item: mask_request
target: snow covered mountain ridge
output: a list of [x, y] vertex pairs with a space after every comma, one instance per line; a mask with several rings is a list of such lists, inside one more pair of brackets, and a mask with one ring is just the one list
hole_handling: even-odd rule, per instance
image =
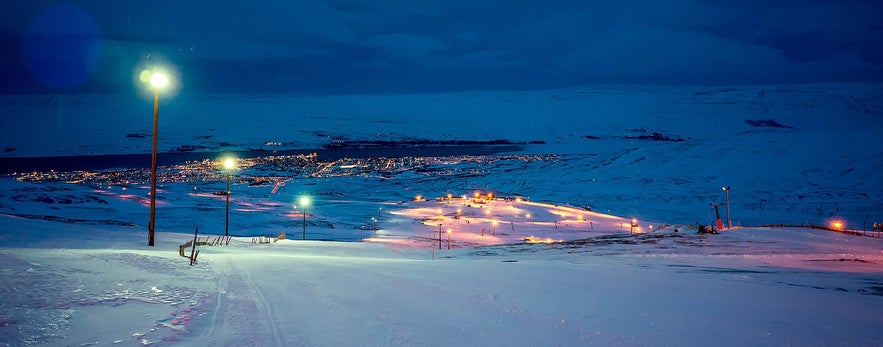
[[[439, 94], [313, 96], [205, 95], [185, 93], [160, 97], [159, 152], [178, 150], [217, 151], [257, 149], [318, 148], [341, 141], [407, 142], [415, 139], [532, 142], [523, 152], [562, 155], [553, 173], [528, 168], [511, 181], [492, 176], [474, 178], [459, 185], [543, 196], [550, 184], [557, 184], [556, 199], [626, 215], [642, 214], [661, 219], [709, 219], [710, 204], [723, 202], [722, 186], [733, 186], [732, 200], [739, 223], [822, 224], [828, 218], [844, 216], [861, 225], [883, 220], [883, 163], [879, 135], [883, 125], [883, 84], [814, 84], [794, 85], [705, 87], [701, 86], [604, 86], [524, 92], [483, 91]], [[82, 154], [149, 153], [153, 100], [133, 95], [13, 95], [0, 97], [3, 157]], [[656, 213], [647, 211], [650, 206], [661, 209]]]

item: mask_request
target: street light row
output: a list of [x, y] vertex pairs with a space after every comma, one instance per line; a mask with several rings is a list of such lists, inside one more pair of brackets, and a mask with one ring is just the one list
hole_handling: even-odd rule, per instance
[[[159, 92], [170, 85], [171, 79], [170, 75], [166, 72], [160, 69], [145, 69], [140, 72], [139, 79], [144, 83], [148, 84], [152, 87], [154, 96], [153, 128], [152, 143], [150, 191], [150, 214], [148, 228], [148, 246], [155, 246], [155, 221], [156, 199], [157, 163], [158, 124], [159, 102]], [[225, 193], [226, 197], [225, 216], [225, 236], [229, 236], [229, 206], [231, 191], [231, 172], [236, 166], [236, 158], [231, 157], [223, 158], [222, 165], [227, 171], [226, 189]], [[306, 208], [310, 203], [309, 197], [302, 197], [299, 202], [303, 209], [304, 217], [303, 237], [305, 240], [306, 222], [305, 224], [306, 212]]]

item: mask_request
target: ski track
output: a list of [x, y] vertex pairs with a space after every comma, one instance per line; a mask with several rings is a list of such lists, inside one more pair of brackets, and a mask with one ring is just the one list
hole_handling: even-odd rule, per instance
[[276, 346], [285, 346], [285, 344], [277, 326], [278, 321], [274, 319], [274, 315], [271, 306], [260, 289], [253, 280], [249, 271], [245, 271], [245, 280], [260, 301], [260, 303], [263, 307], [262, 315], [264, 316], [264, 320], [269, 326]]
[[221, 310], [222, 304], [222, 299], [225, 293], [225, 289], [224, 282], [227, 277], [227, 272], [223, 271], [219, 277], [217, 283], [217, 292], [216, 305], [213, 311], [211, 318], [211, 323], [207, 335], [209, 337], [213, 336], [214, 330], [215, 325], [218, 320], [219, 314]]

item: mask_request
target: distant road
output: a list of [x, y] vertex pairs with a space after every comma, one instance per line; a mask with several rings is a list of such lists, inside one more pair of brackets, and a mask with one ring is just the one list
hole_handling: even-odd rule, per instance
[[[522, 150], [523, 146], [513, 145], [469, 145], [455, 146], [443, 146], [380, 148], [315, 149], [263, 150], [253, 150], [210, 152], [174, 152], [158, 153], [157, 159], [159, 167], [181, 164], [190, 161], [200, 161], [206, 159], [215, 159], [225, 155], [233, 155], [239, 158], [250, 158], [268, 156], [302, 155], [316, 153], [320, 160], [335, 160], [343, 158], [376, 158], [387, 157], [391, 158], [411, 156], [417, 157], [425, 156], [488, 155]], [[76, 156], [17, 157], [9, 158], [0, 158], [0, 174], [7, 174], [39, 171], [43, 172], [53, 170], [61, 172], [82, 170], [87, 171], [115, 169], [149, 168], [151, 163], [151, 153], [125, 154]]]

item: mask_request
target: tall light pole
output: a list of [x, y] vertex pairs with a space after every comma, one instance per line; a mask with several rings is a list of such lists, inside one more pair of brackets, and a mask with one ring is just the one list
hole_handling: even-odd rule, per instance
[[302, 206], [303, 214], [303, 234], [302, 239], [304, 240], [306, 239], [305, 234], [306, 236], [305, 230], [306, 232], [306, 207], [310, 204], [310, 200], [309, 197], [304, 196], [299, 199], [300, 206], [301, 205]]
[[150, 213], [148, 242], [148, 246], [155, 246], [155, 212], [156, 196], [157, 164], [157, 146], [158, 122], [159, 90], [168, 84], [168, 78], [163, 72], [151, 72], [149, 79], [150, 83], [154, 88], [154, 103], [153, 126], [152, 149], [151, 180], [150, 203]]
[[725, 191], [726, 199], [726, 204], [727, 220], [727, 224], [728, 228], [732, 228], [732, 225], [730, 215], [729, 191], [732, 188], [729, 186], [726, 186], [721, 189]]
[[226, 200], [225, 217], [225, 236], [229, 236], [229, 206], [231, 191], [231, 170], [235, 167], [236, 161], [234, 158], [226, 158], [223, 163], [224, 167], [228, 170], [227, 171]]
[[438, 234], [438, 249], [441, 250], [442, 238], [442, 228], [443, 224], [438, 224], [439, 229]]

